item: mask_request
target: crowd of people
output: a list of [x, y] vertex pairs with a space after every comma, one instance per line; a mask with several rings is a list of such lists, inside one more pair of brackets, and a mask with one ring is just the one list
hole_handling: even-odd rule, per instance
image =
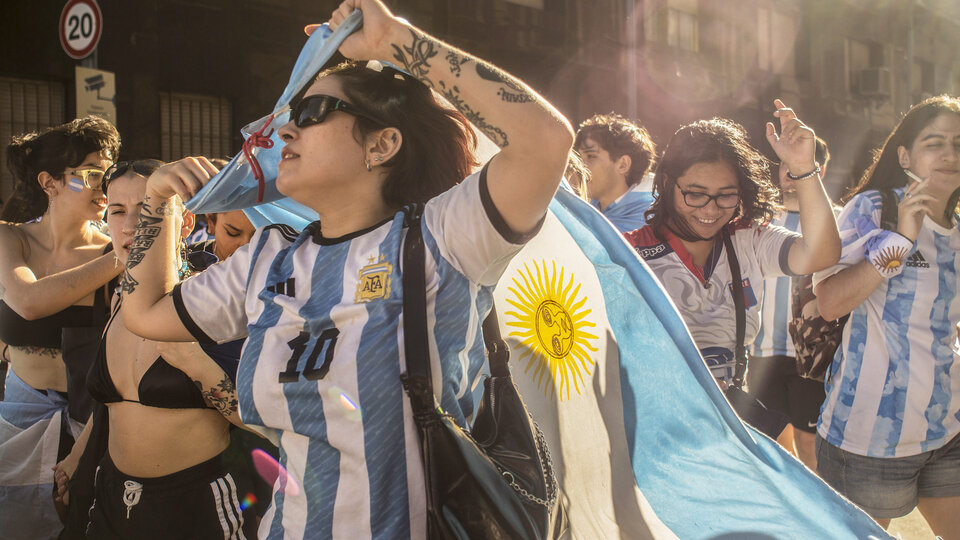
[[[733, 397], [745, 390], [761, 411], [783, 421], [755, 424], [882, 525], [917, 508], [938, 536], [960, 539], [960, 236], [960, 98], [930, 97], [905, 113], [841, 207], [833, 205], [822, 184], [830, 156], [825, 140], [779, 99], [765, 135], [778, 160], [772, 163], [752, 145], [743, 126], [719, 117], [681, 126], [660, 153], [642, 125], [612, 113], [584, 120], [576, 133], [557, 110], [522, 81], [397, 19], [377, 0], [346, 0], [331, 16], [334, 29], [357, 7], [364, 11], [363, 28], [340, 45], [347, 62], [321, 72], [292, 106], [276, 183], [281, 193], [316, 211], [321, 218], [300, 232], [282, 224], [255, 229], [241, 210], [207, 216], [199, 239], [194, 232], [196, 217], [184, 206], [226, 163], [197, 155], [167, 164], [156, 160], [118, 161], [122, 138], [109, 122], [92, 116], [12, 139], [6, 150], [17, 188], [0, 215], [0, 338], [6, 370], [0, 412], [0, 529], [4, 538], [134, 538], [425, 537], [427, 505], [417, 431], [404, 386], [402, 247], [409, 222], [421, 228], [425, 248], [427, 327], [438, 406], [463, 427], [477, 410], [470, 382], [481, 376], [486, 360], [481, 324], [492, 303], [493, 289], [512, 256], [538, 231], [561, 180], [605, 215], [655, 274], [677, 307], [713, 376], [747, 423], [755, 422]], [[810, 275], [823, 320], [847, 319], [824, 382], [803, 376], [788, 328], [794, 280]], [[361, 295], [356, 279], [374, 264], [388, 285]], [[476, 129], [501, 149], [488, 163], [476, 163]], [[282, 479], [265, 478], [259, 456], [272, 456]], [[389, 60], [399, 68], [368, 64], [365, 60]], [[502, 86], [521, 97], [502, 99]]]

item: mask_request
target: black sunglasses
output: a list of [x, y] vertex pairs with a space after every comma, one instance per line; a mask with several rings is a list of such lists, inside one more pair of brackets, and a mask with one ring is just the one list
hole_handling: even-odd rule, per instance
[[127, 171], [132, 169], [136, 173], [145, 177], [149, 177], [154, 172], [162, 166], [164, 162], [154, 159], [144, 159], [146, 160], [120, 161], [115, 163], [108, 168], [104, 174], [101, 186], [101, 189], [106, 195], [108, 183], [124, 175]]
[[383, 127], [385, 124], [339, 98], [326, 95], [314, 95], [303, 98], [291, 109], [291, 118], [298, 129], [322, 123], [330, 112], [341, 111], [357, 117], [363, 117]]

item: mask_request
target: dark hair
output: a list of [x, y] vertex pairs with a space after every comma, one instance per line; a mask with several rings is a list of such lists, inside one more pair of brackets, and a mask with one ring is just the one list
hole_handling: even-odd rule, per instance
[[722, 162], [730, 166], [737, 178], [740, 195], [740, 204], [732, 220], [741, 223], [762, 223], [770, 221], [781, 208], [777, 202], [779, 191], [770, 180], [770, 163], [750, 143], [746, 132], [742, 126], [730, 120], [717, 118], [692, 123], [682, 127], [672, 136], [660, 160], [654, 179], [655, 201], [645, 214], [646, 221], [653, 226], [655, 231], [668, 224], [674, 212], [675, 182], [694, 164]]
[[164, 162], [156, 159], [146, 159], [140, 160], [115, 162], [105, 173], [101, 186], [101, 190], [106, 197], [110, 184], [115, 180], [125, 175], [129, 172], [133, 172], [146, 178], [153, 174], [157, 170], [164, 165]]
[[898, 151], [899, 146], [911, 149], [920, 132], [938, 116], [945, 113], [960, 114], [960, 99], [945, 94], [929, 98], [910, 108], [887, 138], [879, 150], [874, 152], [873, 161], [864, 172], [859, 182], [842, 201], [844, 203], [857, 194], [870, 190], [901, 187], [908, 183], [908, 179], [900, 167]]
[[831, 157], [827, 144], [823, 139], [818, 136], [817, 135], [815, 145], [815, 159], [818, 164], [825, 169]]
[[85, 157], [92, 153], [105, 152], [112, 161], [117, 158], [120, 145], [120, 136], [115, 127], [102, 117], [86, 116], [61, 125], [13, 137], [6, 150], [7, 165], [15, 179], [14, 192], [0, 213], [0, 219], [12, 222], [26, 222], [43, 215], [48, 208], [49, 198], [37, 181], [40, 172], [46, 172], [59, 179], [67, 168], [81, 165]]
[[653, 166], [656, 153], [655, 144], [646, 130], [641, 126], [617, 114], [612, 113], [601, 115], [595, 115], [581, 123], [577, 132], [574, 147], [580, 149], [588, 137], [596, 142], [601, 148], [609, 153], [611, 160], [615, 160], [624, 155], [631, 157], [631, 166], [626, 176], [626, 182], [629, 187], [640, 182]]
[[403, 139], [399, 151], [382, 165], [390, 170], [381, 191], [387, 205], [397, 208], [410, 203], [423, 203], [448, 189], [467, 176], [477, 163], [474, 156], [477, 139], [464, 116], [456, 110], [443, 106], [436, 100], [428, 87], [411, 77], [392, 68], [382, 66], [382, 70], [370, 69], [365, 62], [348, 61], [320, 73], [317, 77], [335, 76], [341, 83], [347, 101], [383, 124], [361, 116], [356, 117], [355, 129], [360, 140], [368, 134], [388, 126], [400, 130]]

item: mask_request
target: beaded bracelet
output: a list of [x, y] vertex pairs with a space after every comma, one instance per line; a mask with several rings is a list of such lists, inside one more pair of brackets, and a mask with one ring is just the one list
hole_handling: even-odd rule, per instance
[[815, 161], [815, 169], [805, 174], [801, 175], [796, 175], [792, 174], [788, 169], [787, 173], [787, 177], [792, 180], [797, 181], [802, 180], [818, 175], [821, 171], [821, 167], [819, 163]]

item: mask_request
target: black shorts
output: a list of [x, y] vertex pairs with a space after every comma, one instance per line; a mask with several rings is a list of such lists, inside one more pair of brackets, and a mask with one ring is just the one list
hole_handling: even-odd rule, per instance
[[95, 476], [95, 500], [90, 509], [86, 535], [88, 539], [116, 540], [120, 539], [141, 540], [163, 539], [172, 540], [240, 539], [255, 538], [255, 531], [251, 534], [250, 529], [255, 526], [251, 507], [241, 511], [241, 504], [244, 494], [238, 493], [232, 475], [223, 468], [220, 456], [167, 476], [155, 478], [140, 478], [127, 475], [118, 470], [107, 453], [102, 459]]
[[798, 375], [795, 358], [786, 356], [774, 356], [772, 357], [750, 357], [745, 380], [749, 393], [761, 401], [766, 407], [777, 410], [787, 415], [795, 428], [810, 433], [815, 433], [821, 406], [825, 398], [825, 390], [822, 382], [804, 378]]

